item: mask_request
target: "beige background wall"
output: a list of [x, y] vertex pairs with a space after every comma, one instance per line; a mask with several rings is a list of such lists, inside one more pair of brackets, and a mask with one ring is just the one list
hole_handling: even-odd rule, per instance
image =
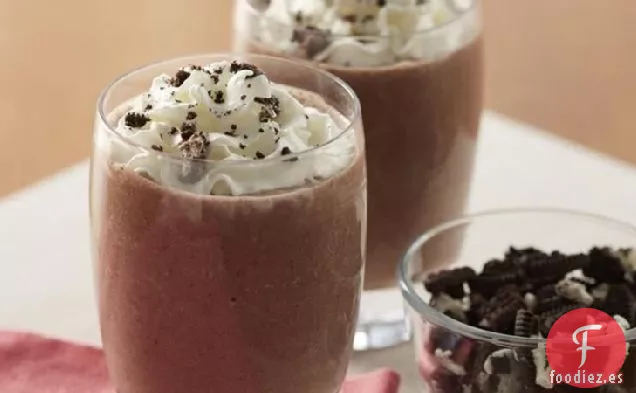
[[[130, 68], [160, 58], [198, 52], [225, 50], [229, 48], [230, 14], [232, 4], [231, 0], [101, 0], [0, 0], [0, 161], [0, 197], [88, 156], [95, 102], [98, 92], [112, 78]], [[487, 52], [487, 106], [503, 113], [540, 126], [599, 150], [636, 163], [636, 157], [630, 153], [636, 137], [629, 113], [635, 103], [636, 87], [636, 25], [632, 22], [636, 11], [636, 0], [599, 0], [485, 0]]]

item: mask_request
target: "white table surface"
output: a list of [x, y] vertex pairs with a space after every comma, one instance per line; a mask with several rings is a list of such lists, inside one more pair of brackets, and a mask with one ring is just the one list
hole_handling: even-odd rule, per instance
[[[83, 162], [26, 189], [0, 200], [0, 328], [28, 330], [77, 341], [99, 345], [97, 321], [93, 299], [88, 227], [88, 162]], [[601, 155], [531, 127], [487, 111], [484, 117], [473, 189], [469, 209], [473, 212], [491, 208], [533, 206], [581, 209], [636, 223], [636, 168]], [[392, 367], [404, 373], [403, 392], [417, 392], [413, 365], [413, 355], [409, 345], [389, 350], [357, 355], [351, 365], [351, 374], [384, 366]]]

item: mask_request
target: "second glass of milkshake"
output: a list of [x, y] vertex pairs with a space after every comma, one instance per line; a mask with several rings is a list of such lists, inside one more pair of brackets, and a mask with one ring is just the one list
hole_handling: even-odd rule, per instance
[[118, 393], [172, 393], [195, 392], [240, 393], [337, 393], [344, 378], [352, 347], [364, 268], [366, 232], [366, 178], [360, 105], [353, 91], [337, 77], [300, 63], [262, 56], [211, 55], [170, 60], [147, 66], [120, 77], [104, 90], [99, 100], [95, 125], [91, 177], [91, 219], [94, 259], [102, 339], [111, 378]]
[[[366, 141], [369, 185], [369, 222], [367, 260], [360, 320], [356, 337], [356, 348], [361, 350], [394, 345], [409, 337], [404, 328], [400, 294], [395, 287], [395, 267], [403, 252], [420, 233], [440, 223], [462, 215], [469, 192], [482, 105], [483, 62], [482, 25], [479, 0], [237, 0], [235, 11], [235, 45], [237, 50], [308, 60], [340, 77], [354, 89], [361, 100]], [[462, 237], [458, 234], [435, 247], [424, 250], [426, 262], [445, 263], [451, 261]]]

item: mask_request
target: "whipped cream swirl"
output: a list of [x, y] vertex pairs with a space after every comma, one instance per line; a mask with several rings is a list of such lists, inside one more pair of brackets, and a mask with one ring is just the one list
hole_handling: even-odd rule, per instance
[[[320, 151], [301, 156], [294, 155], [320, 146], [337, 137], [343, 130], [332, 116], [313, 107], [306, 107], [291, 94], [291, 88], [273, 83], [254, 65], [234, 61], [214, 63], [206, 66], [190, 66], [180, 69], [175, 76], [161, 75], [155, 78], [148, 92], [137, 97], [127, 104], [126, 113], [118, 120], [117, 131], [136, 144], [153, 149], [163, 154], [155, 154], [124, 146], [117, 151], [118, 161], [155, 181], [178, 188], [205, 194], [239, 195], [297, 186], [319, 178], [326, 178], [346, 166], [353, 156], [354, 142], [351, 136], [342, 135]], [[265, 160], [277, 157], [281, 159]]]
[[[433, 60], [460, 48], [474, 39], [479, 29], [477, 13], [472, 11], [474, 0], [247, 0], [250, 5], [264, 17], [256, 21], [258, 28], [252, 28], [254, 38], [281, 51], [298, 55], [317, 61], [342, 66], [357, 66], [368, 67], [388, 65], [404, 60]], [[448, 23], [463, 17], [460, 23]], [[436, 31], [432, 29], [445, 25]]]

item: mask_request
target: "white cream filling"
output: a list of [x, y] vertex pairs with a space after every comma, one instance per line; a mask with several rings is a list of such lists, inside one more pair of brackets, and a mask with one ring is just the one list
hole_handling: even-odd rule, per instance
[[555, 288], [557, 293], [561, 296], [574, 302], [578, 302], [590, 306], [594, 302], [594, 298], [587, 290], [585, 284], [571, 280], [571, 279], [566, 278], [561, 280], [557, 283]]
[[465, 312], [470, 309], [470, 300], [467, 296], [462, 299], [455, 299], [445, 293], [441, 293], [433, 298], [430, 305], [440, 312], [449, 312], [457, 317], [461, 318], [465, 317]]
[[[293, 27], [313, 26], [331, 34], [330, 43], [319, 53], [313, 57], [314, 60], [336, 65], [366, 67], [389, 65], [400, 61], [413, 59], [434, 60], [462, 47], [473, 40], [480, 28], [477, 12], [466, 11], [472, 4], [474, 0], [470, 0], [468, 7], [460, 5], [456, 0], [386, 0], [382, 6], [378, 0], [271, 0], [271, 4], [262, 12], [263, 17], [254, 22], [260, 24], [253, 31], [263, 43], [280, 51], [293, 53], [298, 50], [299, 44], [291, 41]], [[365, 37], [364, 42], [354, 37]], [[454, 21], [460, 17], [462, 21]]]
[[443, 369], [447, 370], [456, 375], [465, 375], [466, 372], [463, 366], [455, 362], [452, 358], [452, 352], [449, 350], [443, 350], [438, 347], [435, 351], [435, 356], [438, 360]]
[[[161, 75], [155, 78], [148, 92], [125, 104], [127, 113], [142, 114], [146, 119], [142, 126], [132, 126], [125, 116], [121, 116], [116, 130], [136, 144], [161, 151], [166, 154], [149, 153], [125, 143], [117, 143], [112, 153], [116, 161], [163, 184], [201, 194], [242, 195], [277, 189], [299, 186], [319, 178], [328, 178], [344, 168], [351, 162], [356, 152], [354, 136], [350, 132], [338, 137], [343, 131], [344, 119], [338, 119], [340, 124], [331, 116], [315, 108], [303, 106], [286, 87], [272, 83], [264, 74], [224, 62], [219, 62], [199, 68], [188, 67], [182, 68], [188, 75], [180, 86], [175, 86], [169, 75]], [[195, 150], [197, 162], [184, 152], [195, 138], [183, 133], [190, 125], [199, 138], [208, 144], [204, 149]], [[184, 172], [189, 166], [202, 168], [194, 178], [185, 179]], [[305, 152], [319, 146], [320, 150], [295, 157], [295, 153]], [[275, 112], [270, 99], [277, 100]]]
[[541, 343], [536, 348], [532, 350], [532, 355], [534, 363], [536, 368], [536, 372], [535, 383], [540, 386], [546, 389], [552, 389], [553, 385], [550, 379], [551, 368], [547, 361], [545, 344]]

